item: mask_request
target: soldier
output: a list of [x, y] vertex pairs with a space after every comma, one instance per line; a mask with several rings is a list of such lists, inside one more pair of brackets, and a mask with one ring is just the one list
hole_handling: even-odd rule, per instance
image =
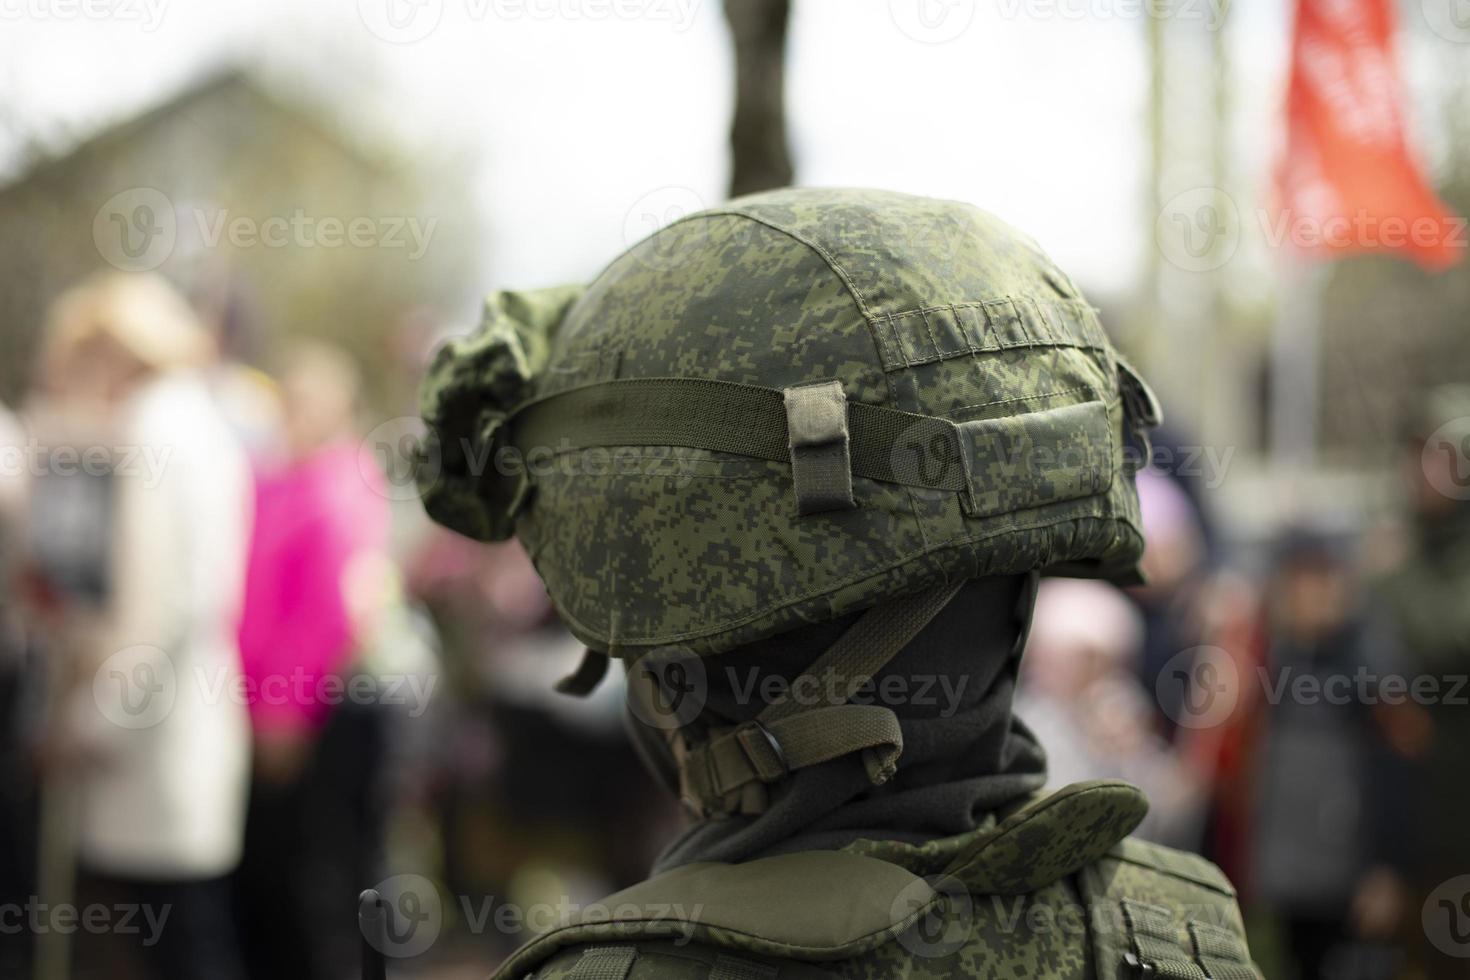
[[680, 796], [694, 819], [661, 858], [654, 877], [574, 916], [513, 954], [498, 975], [577, 978], [883, 976], [1255, 978], [1231, 884], [1206, 860], [1126, 838], [1148, 806], [1138, 789], [1102, 780], [1043, 795], [1044, 752], [1010, 710], [1012, 691], [1040, 572], [1131, 580], [1143, 545], [1132, 472], [1145, 431], [1159, 420], [1152, 393], [1111, 347], [1091, 306], [1030, 239], [970, 206], [870, 190], [786, 190], [748, 197], [677, 221], [620, 256], [587, 287], [492, 295], [481, 330], [441, 350], [425, 383], [425, 414], [432, 433], [420, 464], [426, 507], [438, 521], [479, 539], [521, 538], [563, 619], [589, 651], [565, 690], [589, 691], [614, 657], [629, 671], [628, 729], [651, 767]]
[[[1411, 540], [1405, 556], [1379, 583], [1380, 597], [1392, 623], [1408, 677], [1397, 691], [1384, 691], [1376, 708], [1394, 746], [1413, 763], [1415, 793], [1382, 790], [1398, 826], [1416, 826], [1406, 863], [1412, 864], [1413, 889], [1424, 902], [1411, 910], [1409, 927], [1420, 941], [1417, 952], [1429, 977], [1464, 977], [1470, 949], [1470, 841], [1465, 829], [1470, 819], [1470, 787], [1465, 778], [1465, 756], [1470, 747], [1470, 709], [1466, 702], [1470, 666], [1470, 462], [1470, 385], [1456, 384], [1432, 388], [1406, 428], [1404, 443], [1411, 487]], [[1388, 898], [1394, 893], [1386, 885], [1379, 890]]]

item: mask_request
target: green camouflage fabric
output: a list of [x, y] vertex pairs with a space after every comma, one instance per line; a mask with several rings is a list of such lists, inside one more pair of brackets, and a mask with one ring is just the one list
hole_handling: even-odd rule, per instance
[[[583, 911], [581, 918], [534, 940], [504, 963], [495, 978], [714, 978], [718, 980], [809, 977], [1040, 980], [1047, 978], [1107, 979], [1143, 976], [1200, 980], [1260, 980], [1249, 954], [1234, 891], [1216, 867], [1196, 856], [1122, 837], [1142, 815], [1138, 790], [1120, 783], [1099, 780], [1039, 798], [1000, 822], [1010, 833], [942, 839], [915, 848], [790, 854], [734, 865], [689, 865], [619, 893]], [[1030, 872], [1025, 885], [1012, 869], [1024, 866], [1037, 838], [1071, 854]], [[1014, 886], [995, 891], [981, 886], [994, 880]]]
[[[669, 645], [712, 654], [813, 621], [833, 618], [949, 580], [1043, 569], [1125, 578], [1133, 575], [1143, 542], [1125, 438], [1157, 421], [1157, 406], [1141, 381], [1114, 352], [1091, 305], [1031, 240], [974, 206], [876, 190], [792, 189], [751, 196], [674, 222], [615, 259], [572, 303], [572, 292], [518, 294], [533, 317], [518, 321], [510, 293], [492, 302], [483, 332], [446, 348], [425, 379], [423, 412], [434, 436], [420, 483], [431, 516], [479, 539], [520, 536], [565, 623], [590, 648], [626, 657]], [[579, 448], [515, 445], [515, 418], [525, 402], [615, 380], [702, 379], [775, 389], [839, 380], [847, 401], [972, 424], [962, 460], [901, 432], [893, 435], [891, 453], [941, 481], [952, 467], [965, 467], [973, 493], [853, 476], [854, 508], [799, 514], [790, 462], [680, 445]], [[509, 468], [498, 465], [507, 446], [523, 452]], [[545, 347], [544, 365], [530, 351]]]
[[486, 300], [481, 326], [473, 335], [450, 341], [437, 351], [421, 395], [424, 418], [433, 421], [415, 475], [430, 489], [423, 495], [427, 513], [438, 522], [482, 541], [509, 538], [514, 530], [509, 518], [515, 486], [503, 480], [482, 478], [493, 472], [492, 461], [478, 454], [489, 452], [512, 407], [530, 398], [533, 392], [532, 378], [546, 366], [552, 335], [570, 306], [584, 291], [579, 285], [530, 292], [500, 291]]

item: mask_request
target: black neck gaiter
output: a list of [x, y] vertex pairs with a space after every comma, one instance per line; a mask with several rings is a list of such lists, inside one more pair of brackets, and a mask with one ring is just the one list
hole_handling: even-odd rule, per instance
[[[972, 831], [984, 816], [1038, 790], [1045, 781], [1045, 758], [1039, 744], [1011, 711], [1019, 655], [1013, 651], [1029, 610], [1027, 577], [1013, 576], [973, 580], [877, 675], [859, 699], [889, 707], [899, 718], [904, 743], [895, 777], [883, 786], [872, 786], [856, 754], [797, 771], [773, 790], [769, 807], [762, 814], [703, 820], [686, 829], [659, 857], [657, 872], [696, 861], [738, 862], [781, 852], [838, 848], [860, 838], [917, 842]], [[734, 724], [754, 718], [768, 703], [752, 693], [788, 686], [855, 621], [857, 615], [796, 630], [710, 658], [705, 664], [709, 691], [704, 711], [722, 723]], [[647, 755], [663, 752], [661, 733], [630, 720], [634, 736]]]

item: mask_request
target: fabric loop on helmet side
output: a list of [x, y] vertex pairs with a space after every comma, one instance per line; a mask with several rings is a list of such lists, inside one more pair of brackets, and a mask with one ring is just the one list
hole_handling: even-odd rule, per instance
[[783, 389], [783, 396], [793, 481], [799, 514], [804, 515], [835, 510], [847, 510], [855, 507], [850, 459], [847, 405], [840, 380]]

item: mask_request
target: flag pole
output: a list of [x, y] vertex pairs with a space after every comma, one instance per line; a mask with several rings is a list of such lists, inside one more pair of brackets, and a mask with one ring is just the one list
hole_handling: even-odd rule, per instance
[[1310, 263], [1291, 253], [1282, 256], [1271, 342], [1269, 422], [1270, 448], [1273, 467], [1279, 472], [1298, 477], [1315, 463], [1318, 445], [1322, 292], [1326, 283], [1325, 267], [1318, 263]]

